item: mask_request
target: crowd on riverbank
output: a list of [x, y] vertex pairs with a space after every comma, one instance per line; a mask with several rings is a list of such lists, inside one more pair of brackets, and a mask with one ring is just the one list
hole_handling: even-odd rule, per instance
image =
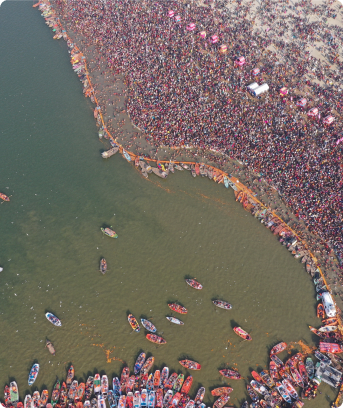
[[[158, 146], [192, 146], [219, 151], [239, 160], [259, 173], [275, 186], [298, 217], [333, 248], [341, 261], [343, 253], [342, 223], [343, 197], [341, 122], [341, 91], [334, 83], [343, 67], [337, 54], [339, 26], [326, 26], [323, 21], [311, 21], [305, 16], [288, 14], [288, 3], [266, 2], [258, 29], [254, 32], [254, 18], [251, 3], [237, 8], [233, 19], [228, 13], [230, 8], [220, 12], [214, 8], [193, 6], [189, 8], [178, 2], [106, 2], [81, 0], [61, 4], [66, 19], [73, 22], [73, 30], [82, 36], [88, 43], [96, 46], [99, 60], [105, 58], [107, 66], [102, 75], [112, 72], [124, 74], [128, 87], [127, 109], [133, 122]], [[334, 59], [335, 68], [312, 56], [306, 48], [307, 42], [313, 45], [319, 35], [325, 43], [328, 58]], [[257, 99], [247, 93], [246, 86], [255, 81], [268, 83], [270, 89], [267, 96]], [[266, 29], [263, 14], [275, 14], [273, 31], [280, 34], [273, 39], [260, 33]], [[285, 36], [290, 24], [292, 35], [304, 44], [301, 48]], [[321, 8], [308, 1], [301, 5], [315, 13]], [[239, 56], [244, 56], [247, 63], [239, 69], [233, 61]], [[319, 113], [314, 119], [307, 116], [307, 110], [318, 107]], [[323, 125], [323, 118], [332, 115], [336, 120], [329, 126]], [[304, 97], [307, 101], [305, 108], [296, 107], [296, 102]], [[220, 53], [219, 45], [227, 44], [227, 53]], [[207, 40], [217, 35], [219, 40], [215, 45]], [[259, 68], [261, 73], [255, 77], [251, 74], [254, 68]], [[286, 86], [288, 94], [282, 96], [279, 91]], [[195, 30], [186, 30], [190, 23], [195, 23]], [[337, 17], [329, 7], [331, 17]], [[169, 17], [168, 11], [174, 11], [173, 17]]]

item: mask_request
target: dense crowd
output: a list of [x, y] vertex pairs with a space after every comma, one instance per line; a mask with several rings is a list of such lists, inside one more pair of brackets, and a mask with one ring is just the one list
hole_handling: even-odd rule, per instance
[[[337, 18], [337, 8], [329, 5], [313, 5], [307, 0], [295, 6], [285, 2], [266, 0], [260, 8], [256, 8], [256, 2], [244, 3], [240, 1], [222, 8], [185, 4], [174, 1], [167, 2], [148, 0], [103, 1], [99, 0], [70, 0], [65, 3], [60, 1], [65, 16], [73, 25], [73, 29], [97, 48], [99, 55], [106, 58], [109, 71], [124, 74], [128, 88], [127, 110], [133, 122], [158, 146], [194, 146], [202, 149], [219, 151], [239, 160], [260, 174], [277, 189], [287, 203], [312, 232], [316, 233], [334, 249], [337, 256], [343, 263], [343, 170], [341, 132], [342, 92], [338, 85], [343, 69], [340, 54], [342, 28], [338, 25], [329, 25], [317, 15]], [[247, 92], [247, 85], [255, 81], [260, 84], [267, 81], [270, 90], [257, 99]], [[317, 118], [310, 118], [306, 113], [313, 107], [320, 109]], [[330, 114], [336, 118], [330, 126], [323, 125], [323, 118]], [[240, 68], [235, 65], [235, 58], [245, 56], [246, 64]], [[310, 51], [320, 46], [325, 59], [320, 58]], [[308, 100], [305, 108], [297, 107], [297, 101], [304, 97]], [[219, 36], [219, 42], [213, 45], [209, 40], [214, 35]], [[282, 87], [288, 88], [288, 95], [282, 96], [279, 92]], [[227, 53], [221, 53], [219, 47], [223, 44], [227, 45]], [[191, 23], [195, 23], [195, 30], [189, 31], [185, 28]], [[260, 75], [251, 75], [254, 68], [260, 68]], [[167, 16], [170, 10], [174, 11], [174, 17]], [[199, 33], [206, 32], [205, 40]]]

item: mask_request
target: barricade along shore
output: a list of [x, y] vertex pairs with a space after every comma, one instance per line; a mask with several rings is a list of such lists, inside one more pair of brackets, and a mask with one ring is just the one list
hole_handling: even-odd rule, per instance
[[[191, 170], [193, 175], [206, 175], [218, 183], [234, 189], [236, 200], [241, 203], [244, 208], [266, 225], [275, 235], [279, 235], [281, 242], [288, 247], [294, 256], [305, 264], [307, 272], [317, 280], [321, 279], [328, 291], [335, 295], [341, 295], [343, 300], [343, 293], [340, 286], [331, 290], [330, 285], [336, 285], [336, 271], [325, 265], [325, 270], [322, 266], [334, 257], [333, 251], [323, 250], [323, 241], [309, 233], [284, 204], [276, 189], [268, 184], [260, 175], [253, 174], [241, 163], [224, 156], [221, 152], [213, 151], [200, 151], [190, 146], [170, 149], [170, 154], [167, 161], [164, 156], [159, 160], [141, 154], [142, 146], [139, 146], [140, 154], [131, 151], [133, 136], [124, 142], [123, 137], [115, 137], [111, 132], [103, 113], [107, 110], [101, 104], [105, 102], [102, 92], [101, 85], [87, 63], [87, 58], [91, 56], [91, 52], [82, 50], [71, 36], [76, 34], [68, 34], [62, 23], [63, 15], [57, 4], [53, 3], [60, 16], [51, 8], [48, 0], [35, 4], [41, 9], [47, 6], [47, 12], [42, 12], [47, 24], [55, 31], [54, 39], [64, 39], [67, 43], [70, 50], [72, 67], [83, 83], [85, 96], [90, 98], [95, 105], [94, 114], [99, 130], [99, 137], [108, 139], [112, 147], [118, 149], [125, 159], [143, 170], [143, 174], [147, 176], [146, 168], [141, 163], [157, 164], [153, 171], [159, 176], [164, 178], [177, 167], [184, 168]], [[241, 180], [245, 178], [250, 183], [256, 182], [262, 192], [267, 192], [267, 197], [272, 196], [277, 203], [278, 211], [273, 210], [267, 203], [258, 198], [256, 193], [231, 174], [236, 173]], [[336, 302], [335, 306], [340, 318], [343, 302], [336, 296]], [[177, 158], [184, 156], [183, 151], [188, 151], [187, 157], [203, 157], [200, 161]], [[206, 163], [221, 163], [221, 168]], [[343, 332], [342, 324], [340, 319], [338, 329]], [[161, 145], [161, 150], [166, 152], [167, 147]], [[156, 151], [155, 158], [163, 152]], [[281, 217], [287, 215], [287, 222]], [[152, 145], [147, 144], [146, 148], [150, 149]], [[82, 40], [80, 37], [78, 42], [82, 44]], [[314, 256], [315, 251], [320, 256]], [[223, 170], [229, 168], [230, 172]]]

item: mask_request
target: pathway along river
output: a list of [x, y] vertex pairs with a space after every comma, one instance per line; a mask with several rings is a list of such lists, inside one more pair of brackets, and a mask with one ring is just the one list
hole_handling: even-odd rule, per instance
[[[245, 378], [253, 368], [267, 366], [269, 349], [280, 340], [289, 342], [302, 340], [313, 346], [317, 340], [308, 329], [308, 324], [318, 326], [320, 322], [315, 316], [315, 293], [313, 284], [302, 266], [277, 242], [276, 238], [235, 202], [233, 192], [206, 179], [192, 178], [189, 172], [178, 172], [162, 181], [153, 175], [147, 181], [119, 155], [105, 161], [99, 156], [104, 147], [98, 140], [91, 102], [83, 97], [81, 84], [71, 68], [66, 42], [52, 39], [51, 31], [29, 1], [7, 1], [0, 8], [0, 53], [1, 57], [0, 142], [0, 191], [12, 196], [11, 202], [0, 205], [0, 264], [4, 269], [0, 276], [0, 389], [14, 377], [18, 383], [21, 399], [25, 396], [29, 368], [36, 359], [42, 367], [34, 388], [51, 390], [56, 377], [65, 378], [67, 365], [72, 361], [78, 380], [98, 370], [119, 374], [123, 365], [120, 360], [107, 361], [106, 350], [111, 350], [109, 357], [125, 361], [131, 368], [140, 350], [154, 354], [157, 369], [167, 364], [173, 370], [185, 371], [178, 363], [180, 357], [187, 356], [202, 363], [202, 371], [194, 373], [195, 387], [201, 384], [208, 388], [225, 383], [217, 370], [225, 366], [237, 368]], [[146, 340], [143, 332], [132, 334], [126, 316], [129, 311], [137, 317], [150, 317], [168, 343], [158, 348]], [[183, 328], [170, 324], [164, 317], [169, 314], [168, 301], [179, 301], [189, 309]], [[326, 407], [336, 394], [323, 384], [318, 399], [305, 403], [310, 407]], [[237, 407], [246, 398], [245, 381], [232, 381], [233, 393], [230, 401]], [[252, 334], [253, 342], [242, 342], [231, 330], [236, 323]], [[210, 300], [216, 298], [231, 302], [234, 308], [230, 311], [215, 309]], [[45, 311], [52, 311], [62, 320], [63, 326], [57, 329], [44, 318]], [[116, 240], [102, 236], [100, 229], [102, 225], [113, 226], [120, 237]], [[195, 277], [205, 286], [201, 292], [185, 285], [184, 277]], [[104, 255], [110, 268], [104, 277], [98, 271], [99, 261]], [[56, 356], [52, 357], [44, 347], [46, 336], [55, 344]], [[205, 402], [212, 401], [208, 392]]]

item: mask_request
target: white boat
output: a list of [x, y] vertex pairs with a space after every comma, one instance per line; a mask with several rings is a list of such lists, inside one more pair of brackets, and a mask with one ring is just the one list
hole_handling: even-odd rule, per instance
[[25, 396], [24, 403], [24, 408], [33, 408], [33, 402], [32, 398], [30, 394], [28, 394]]
[[141, 406], [141, 399], [139, 391], [135, 391], [135, 393], [133, 399], [133, 407], [136, 408], [140, 408]]
[[180, 320], [176, 318], [167, 316], [166, 319], [175, 324], [181, 325], [185, 325], [183, 324], [185, 323]]
[[105, 399], [101, 396], [99, 394], [98, 399], [98, 408], [106, 408], [106, 404]]
[[318, 331], [323, 332], [330, 332], [337, 331], [337, 326], [324, 326], [320, 328], [319, 327]]

